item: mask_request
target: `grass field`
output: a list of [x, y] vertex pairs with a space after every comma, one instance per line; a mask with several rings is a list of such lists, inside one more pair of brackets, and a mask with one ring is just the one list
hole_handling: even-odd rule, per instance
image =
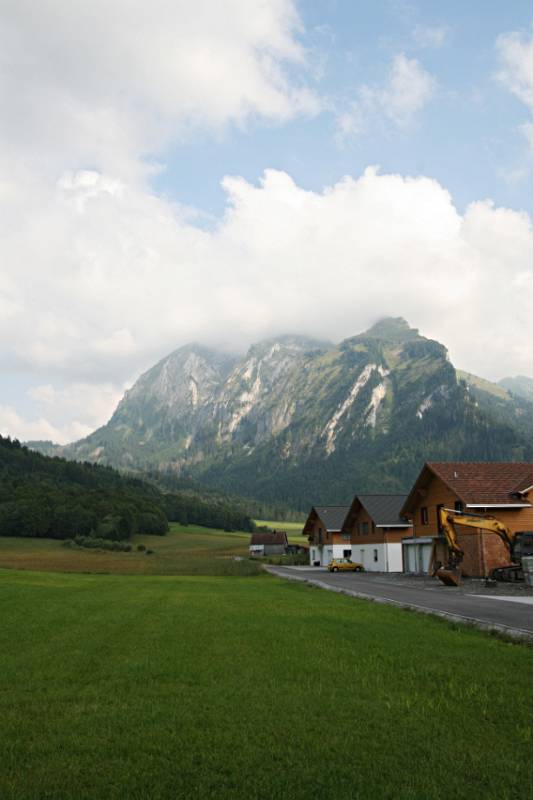
[[[42, 571], [126, 574], [179, 575], [243, 575], [256, 574], [261, 570], [258, 565], [247, 560], [250, 534], [245, 532], [229, 532], [192, 525], [183, 526], [171, 522], [170, 533], [165, 536], [132, 536], [133, 551], [129, 553], [103, 551], [81, 548], [66, 548], [61, 541], [52, 539], [37, 539], [18, 537], [0, 537], [0, 568], [25, 569]], [[287, 530], [289, 542], [305, 544], [305, 539], [300, 535], [301, 523], [281, 523], [273, 521], [258, 523], [265, 524], [276, 529]], [[136, 550], [139, 543], [154, 551], [151, 556]], [[234, 561], [236, 556], [245, 557], [245, 561]]]
[[277, 530], [286, 531], [290, 543], [305, 545], [307, 541], [305, 537], [301, 535], [304, 524], [303, 522], [289, 522], [266, 520], [254, 520], [257, 526], [266, 526], [272, 529]]
[[[64, 547], [61, 541], [49, 539], [38, 539], [7, 537], [0, 537], [0, 568], [25, 569], [47, 571], [128, 574], [179, 575], [232, 575], [255, 574], [259, 573], [259, 566], [247, 560], [235, 561], [234, 556], [248, 557], [250, 533], [232, 533], [195, 526], [183, 526], [173, 523], [169, 534], [165, 536], [135, 536], [131, 539], [134, 550], [130, 553], [124, 553]], [[140, 543], [155, 552], [151, 555], [139, 552], [135, 549]]]
[[464, 628], [454, 629], [442, 621], [289, 583], [264, 575], [246, 578], [71, 575], [0, 570], [0, 753], [0, 797], [4, 800], [61, 800], [215, 798], [343, 799], [348, 798], [481, 798], [508, 799], [533, 795], [531, 767], [533, 650]]

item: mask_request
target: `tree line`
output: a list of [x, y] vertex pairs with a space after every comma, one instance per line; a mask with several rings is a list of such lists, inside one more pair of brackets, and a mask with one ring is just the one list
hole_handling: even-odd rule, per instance
[[129, 539], [134, 533], [164, 535], [169, 529], [168, 520], [217, 528], [251, 530], [254, 525], [249, 517], [218, 498], [204, 500], [199, 496], [191, 496], [185, 492], [166, 492], [139, 477], [125, 476], [110, 467], [69, 461], [62, 458], [44, 456], [25, 447], [18, 441], [0, 436], [0, 535], [70, 539], [80, 536], [94, 536], [102, 539], [120, 541]]

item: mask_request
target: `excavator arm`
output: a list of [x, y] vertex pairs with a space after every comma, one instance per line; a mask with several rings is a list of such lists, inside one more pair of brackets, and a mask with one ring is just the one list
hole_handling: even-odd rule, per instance
[[492, 517], [474, 515], [444, 508], [438, 510], [440, 527], [445, 536], [450, 553], [447, 565], [436, 570], [434, 574], [444, 583], [448, 585], [459, 585], [461, 581], [459, 566], [464, 556], [464, 552], [458, 543], [457, 532], [455, 526], [457, 524], [464, 528], [470, 529], [470, 534], [480, 530], [490, 531], [498, 535], [506, 545], [512, 558], [515, 536], [503, 523]]

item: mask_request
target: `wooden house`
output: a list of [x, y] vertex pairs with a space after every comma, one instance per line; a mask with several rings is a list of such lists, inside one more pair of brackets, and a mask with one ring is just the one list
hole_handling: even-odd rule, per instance
[[249, 551], [251, 556], [284, 555], [287, 551], [288, 546], [287, 533], [284, 531], [275, 531], [271, 532], [254, 532], [251, 537]]
[[355, 496], [345, 520], [342, 531], [350, 536], [351, 560], [362, 563], [367, 571], [396, 572], [403, 572], [402, 541], [412, 531], [412, 523], [401, 516], [400, 512], [406, 500], [406, 495], [367, 494]]
[[[533, 530], [533, 464], [521, 462], [428, 462], [424, 466], [401, 510], [402, 515], [412, 522], [412, 536], [403, 539], [403, 555], [405, 571], [413, 573], [428, 573], [435, 559], [446, 562], [447, 548], [438, 522], [438, 508], [443, 507], [497, 518], [512, 531]], [[483, 531], [478, 532], [458, 527], [459, 543], [465, 554], [462, 564], [462, 571], [465, 576], [480, 577], [488, 575], [494, 567], [509, 562], [509, 552], [497, 534]]]
[[351, 506], [315, 506], [310, 511], [302, 532], [308, 538], [309, 548], [310, 564], [314, 566], [327, 566], [333, 558], [351, 557], [350, 534], [343, 528], [346, 516]]

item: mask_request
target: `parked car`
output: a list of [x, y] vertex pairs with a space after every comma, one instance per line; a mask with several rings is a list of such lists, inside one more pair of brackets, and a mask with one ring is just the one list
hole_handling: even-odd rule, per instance
[[353, 562], [347, 558], [338, 558], [332, 560], [328, 567], [329, 572], [347, 571], [360, 572], [364, 571], [364, 567], [361, 563]]

